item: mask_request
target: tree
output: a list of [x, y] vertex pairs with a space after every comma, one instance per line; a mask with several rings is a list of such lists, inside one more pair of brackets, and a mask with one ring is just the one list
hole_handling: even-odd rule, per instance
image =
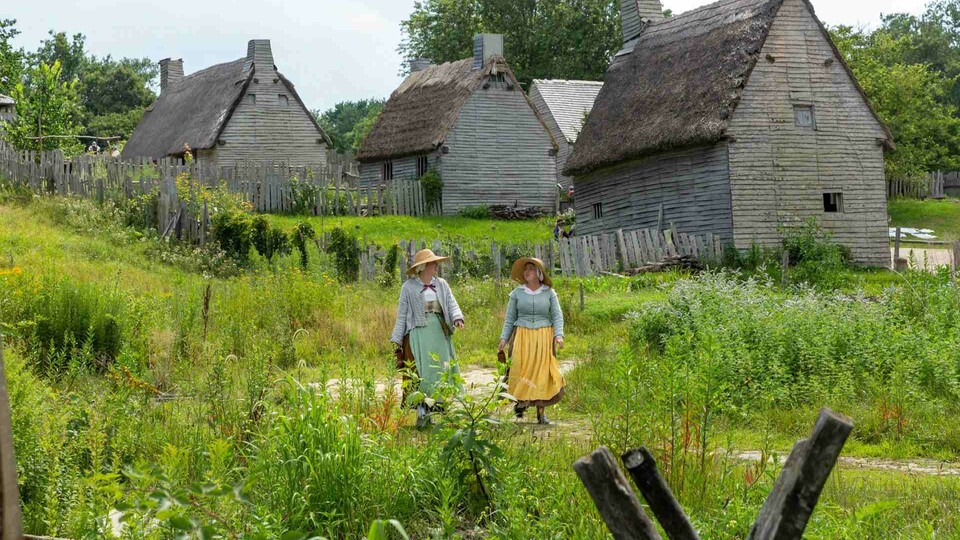
[[112, 113], [124, 113], [133, 109], [142, 110], [156, 99], [156, 95], [149, 89], [143, 76], [127, 63], [115, 61], [108, 56], [101, 60], [91, 57], [81, 75], [81, 86], [80, 91], [85, 112], [92, 117]]
[[55, 61], [51, 66], [44, 63], [28, 71], [26, 80], [17, 84], [14, 88], [12, 96], [17, 102], [18, 116], [6, 126], [8, 140], [16, 147], [24, 149], [46, 150], [60, 148], [69, 153], [75, 152], [83, 147], [74, 138], [46, 138], [52, 135], [75, 135], [77, 131], [76, 120], [79, 113], [79, 100], [76, 80], [64, 80], [62, 68], [59, 62]]
[[384, 100], [372, 98], [355, 101], [347, 101], [338, 103], [332, 108], [320, 114], [315, 114], [320, 125], [333, 141], [334, 149], [341, 154], [352, 150], [355, 137], [354, 130], [358, 123], [365, 119], [372, 109], [382, 109]]
[[916, 176], [936, 169], [957, 170], [960, 166], [960, 121], [957, 117], [957, 109], [946, 97], [950, 89], [954, 87], [956, 79], [947, 77], [928, 64], [909, 63], [910, 38], [896, 37], [883, 29], [870, 33], [856, 31], [849, 27], [842, 26], [831, 29], [832, 37], [866, 93], [879, 116], [891, 130], [898, 149], [885, 155], [885, 167], [888, 176], [903, 177]]
[[352, 141], [352, 151], [356, 153], [382, 112], [383, 108], [383, 103], [369, 108], [366, 116], [358, 122], [352, 131], [353, 138]]
[[12, 93], [13, 89], [20, 80], [22, 76], [23, 68], [23, 52], [20, 50], [15, 50], [12, 45], [12, 40], [20, 33], [15, 27], [16, 21], [12, 19], [4, 19], [0, 21], [0, 94], [4, 94], [8, 95]]
[[35, 68], [43, 64], [51, 66], [57, 61], [61, 65], [62, 79], [68, 81], [79, 79], [86, 63], [85, 48], [85, 35], [78, 33], [73, 35], [69, 40], [65, 32], [56, 32], [50, 30], [48, 39], [43, 40], [37, 51], [29, 55], [30, 65]]
[[459, 60], [472, 56], [473, 34], [484, 32], [504, 34], [505, 55], [518, 79], [526, 85], [534, 78], [557, 78], [598, 80], [602, 78], [613, 55], [622, 45], [620, 25], [619, 4], [617, 0], [418, 0], [409, 18], [400, 23], [404, 38], [398, 49], [405, 59], [425, 58], [437, 63]]

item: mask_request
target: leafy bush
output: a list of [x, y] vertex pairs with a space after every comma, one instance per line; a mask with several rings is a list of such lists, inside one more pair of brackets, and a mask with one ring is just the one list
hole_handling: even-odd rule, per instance
[[815, 218], [809, 218], [801, 226], [787, 229], [784, 236], [784, 248], [789, 255], [792, 266], [790, 279], [795, 282], [801, 282], [832, 287], [838, 286], [842, 281], [842, 277], [838, 276], [838, 272], [844, 269], [847, 258], [842, 248], [833, 241], [831, 232], [823, 230]]
[[296, 215], [311, 215], [316, 201], [321, 189], [320, 187], [312, 183], [308, 179], [302, 180], [294, 176], [290, 182], [290, 193], [292, 200], [292, 212]]
[[390, 287], [396, 282], [398, 273], [398, 268], [401, 252], [401, 248], [395, 244], [389, 247], [383, 264], [383, 275], [381, 279], [381, 285], [385, 287]]
[[290, 239], [288, 235], [278, 228], [272, 227], [266, 217], [262, 215], [258, 215], [253, 218], [252, 225], [252, 244], [263, 257], [268, 260], [272, 260], [275, 255], [287, 255], [290, 251]]
[[316, 235], [315, 231], [310, 223], [301, 221], [297, 225], [292, 234], [292, 240], [294, 245], [298, 251], [300, 258], [301, 268], [306, 269], [309, 263], [307, 248], [307, 241], [315, 239]]
[[359, 278], [360, 258], [360, 247], [359, 242], [356, 237], [347, 232], [343, 228], [337, 227], [331, 233], [331, 240], [326, 252], [334, 254], [336, 271], [336, 275], [341, 282], [355, 282]]
[[211, 220], [211, 230], [213, 237], [228, 255], [242, 265], [248, 261], [250, 249], [253, 245], [253, 221], [250, 214], [240, 211], [225, 211], [215, 214]]
[[490, 217], [489, 208], [485, 205], [481, 205], [477, 206], [468, 206], [461, 208], [458, 212], [458, 216], [474, 219], [486, 219]]
[[429, 212], [441, 213], [443, 182], [438, 172], [434, 169], [429, 169], [419, 180], [423, 188], [424, 198], [424, 202]]

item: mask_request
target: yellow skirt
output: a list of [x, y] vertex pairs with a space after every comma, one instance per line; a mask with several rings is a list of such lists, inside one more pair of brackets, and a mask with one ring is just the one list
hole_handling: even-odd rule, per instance
[[565, 380], [553, 351], [554, 332], [552, 327], [533, 329], [517, 327], [513, 338], [512, 359], [508, 381], [508, 391], [517, 401], [520, 407], [553, 405], [562, 398]]

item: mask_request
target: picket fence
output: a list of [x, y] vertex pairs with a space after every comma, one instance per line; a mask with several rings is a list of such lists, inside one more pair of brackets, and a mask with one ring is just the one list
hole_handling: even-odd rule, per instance
[[887, 199], [899, 198], [924, 199], [928, 198], [935, 199], [943, 199], [946, 195], [946, 184], [943, 171], [936, 171], [927, 174], [924, 179], [912, 179], [892, 178], [887, 180]]
[[[482, 260], [490, 267], [491, 277], [497, 280], [509, 277], [509, 263], [521, 256], [533, 256], [542, 260], [546, 267], [566, 277], [588, 277], [623, 272], [672, 257], [691, 256], [704, 263], [719, 263], [724, 255], [720, 237], [712, 234], [697, 235], [682, 233], [675, 230], [640, 229], [629, 231], [618, 230], [612, 233], [560, 239], [543, 243], [512, 244], [491, 242], [489, 250], [438, 240], [430, 241], [412, 239], [399, 241], [401, 256], [398, 273], [412, 265], [416, 251], [429, 248], [439, 255], [450, 257], [450, 262], [440, 267], [441, 277], [444, 272], [458, 274], [463, 266], [476, 264]], [[370, 281], [377, 279], [388, 251], [372, 243], [360, 249], [360, 279]]]
[[280, 163], [256, 163], [217, 167], [168, 158], [154, 162], [147, 160], [128, 162], [102, 155], [85, 154], [67, 159], [58, 151], [45, 152], [19, 151], [0, 141], [0, 177], [40, 193], [92, 198], [102, 202], [105, 198], [132, 199], [157, 194], [156, 208], [145, 219], [164, 235], [175, 234], [178, 239], [203, 243], [212, 210], [193, 203], [201, 189], [222, 187], [246, 200], [255, 211], [266, 213], [303, 213], [315, 215], [348, 215], [352, 216], [403, 215], [418, 216], [428, 214], [421, 185], [415, 181], [395, 181], [386, 185], [357, 188], [355, 175], [341, 164], [312, 167], [290, 167]]

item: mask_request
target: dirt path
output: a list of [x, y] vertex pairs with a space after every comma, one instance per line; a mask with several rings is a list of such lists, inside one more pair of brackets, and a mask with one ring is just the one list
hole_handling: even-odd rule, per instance
[[[891, 471], [927, 476], [960, 476], [960, 463], [946, 462], [923, 458], [905, 459], [870, 458], [842, 456], [837, 460], [844, 468], [853, 469], [865, 469]], [[730, 456], [738, 460], [756, 462], [762, 459], [761, 451], [733, 451]], [[768, 461], [773, 462], [773, 457], [767, 457]], [[781, 454], [781, 460], [785, 458], [786, 454]]]
[[[914, 259], [911, 263], [919, 269], [925, 269], [931, 271], [935, 270], [939, 266], [950, 266], [952, 262], [952, 251], [948, 249], [916, 248], [905, 247], [901, 246], [900, 256], [909, 260]], [[891, 262], [894, 250], [891, 246]]]

